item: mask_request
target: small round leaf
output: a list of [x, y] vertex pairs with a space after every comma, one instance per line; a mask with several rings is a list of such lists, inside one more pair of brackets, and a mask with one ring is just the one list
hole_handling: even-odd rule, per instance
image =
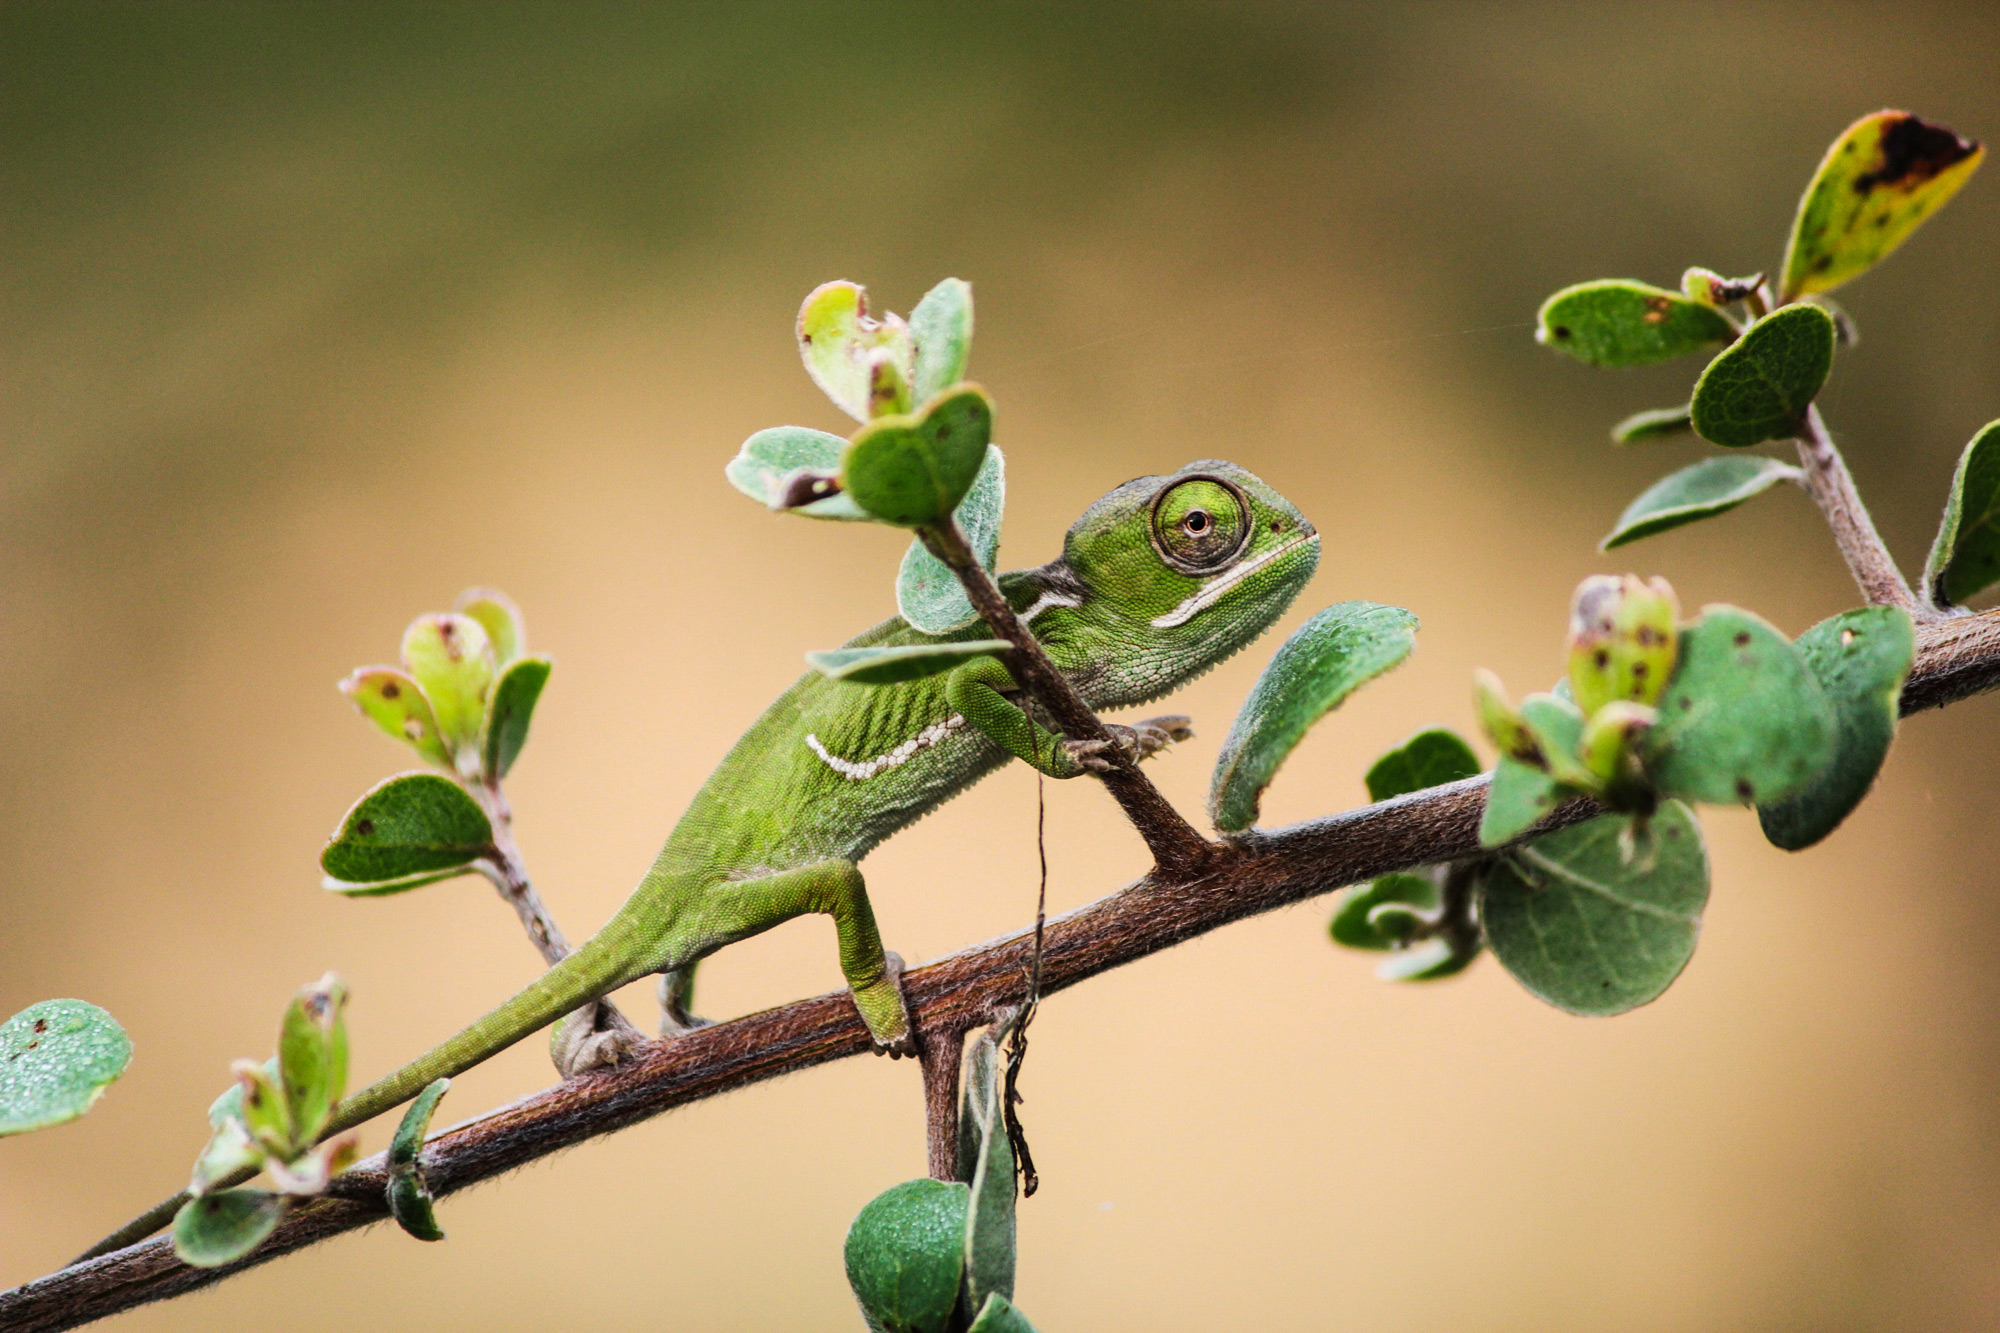
[[1383, 754], [1367, 772], [1365, 782], [1371, 801], [1378, 801], [1471, 777], [1482, 771], [1477, 756], [1466, 741], [1448, 728], [1430, 728], [1416, 734], [1396, 749]]
[[1439, 889], [1434, 879], [1423, 874], [1394, 873], [1378, 877], [1366, 886], [1357, 886], [1348, 890], [1330, 923], [1329, 932], [1335, 942], [1349, 948], [1383, 952], [1396, 948], [1409, 938], [1406, 930], [1384, 928], [1390, 923], [1376, 915], [1376, 908], [1393, 905], [1412, 907], [1433, 913], [1439, 905]]
[[971, 1190], [965, 1185], [920, 1178], [894, 1186], [869, 1203], [853, 1222], [845, 1243], [845, 1265], [850, 1286], [871, 1326], [896, 1333], [944, 1333], [957, 1306], [964, 1265], [965, 1227]]
[[1629, 856], [1626, 816], [1607, 815], [1547, 835], [1501, 856], [1486, 878], [1479, 911], [1491, 950], [1515, 979], [1538, 998], [1575, 1014], [1619, 1014], [1657, 998], [1683, 970], [1694, 950], [1709, 887], [1708, 866], [1699, 826], [1686, 806], [1670, 800], [1652, 816], [1649, 855]]
[[178, 1258], [193, 1267], [210, 1268], [224, 1266], [248, 1255], [274, 1231], [289, 1209], [289, 1198], [258, 1189], [236, 1188], [207, 1194], [190, 1201], [177, 1212], [172, 1228], [172, 1242]]
[[103, 1009], [78, 999], [56, 999], [33, 1004], [0, 1025], [0, 1136], [22, 1133], [74, 1120], [87, 1112], [108, 1086], [122, 1074], [131, 1058], [131, 1042], [117, 1021]]
[[516, 661], [504, 671], [492, 690], [482, 749], [483, 772], [496, 780], [507, 775], [525, 744], [534, 710], [552, 668], [551, 660], [541, 657], [527, 657]]
[[423, 615], [410, 625], [403, 639], [401, 658], [431, 704], [446, 747], [454, 753], [476, 741], [483, 724], [488, 697], [497, 668], [493, 649], [480, 622], [464, 615]]
[[1796, 436], [1808, 408], [1830, 374], [1836, 338], [1834, 320], [1823, 310], [1807, 303], [1785, 306], [1754, 324], [1742, 338], [1710, 362], [1697, 383], [1691, 404], [1691, 421], [1697, 433], [1714, 444], [1743, 448], [1768, 440]]
[[398, 669], [378, 666], [358, 669], [338, 686], [355, 705], [387, 734], [413, 747], [425, 760], [450, 769], [453, 757], [444, 741], [432, 706], [413, 677]]
[[869, 516], [845, 494], [837, 492], [802, 505], [788, 506], [784, 503], [787, 487], [801, 474], [830, 478], [837, 476], [840, 457], [848, 442], [841, 437], [805, 427], [783, 426], [759, 431], [748, 438], [735, 458], [725, 467], [725, 476], [737, 490], [768, 507], [819, 519], [847, 521], [869, 521]]
[[495, 589], [477, 587], [464, 590], [457, 599], [454, 609], [478, 622], [486, 632], [498, 666], [504, 668], [521, 656], [526, 650], [524, 621], [519, 608], [509, 597]]
[[494, 834], [487, 816], [459, 783], [436, 773], [407, 773], [389, 778], [370, 791], [350, 810], [322, 854], [321, 866], [331, 878], [353, 884], [378, 884], [465, 865], [490, 850]]
[[1959, 605], [2000, 580], [2000, 419], [1983, 426], [1963, 452], [1957, 466], [1943, 520], [1925, 569], [1925, 590], [1938, 606]]
[[1631, 280], [1600, 280], [1567, 287], [1548, 298], [1539, 312], [1538, 341], [1589, 364], [1611, 367], [1637, 366], [1666, 360], [1725, 344], [1735, 336], [1735, 326], [1720, 311], [1674, 292]]
[[816, 288], [802, 303], [796, 327], [802, 358], [810, 376], [837, 406], [861, 422], [870, 420], [871, 391], [875, 382], [873, 364], [877, 353], [887, 354], [896, 377], [907, 385], [913, 378], [913, 346], [909, 329], [901, 318], [890, 313], [877, 320], [868, 315], [865, 290], [853, 282], [835, 281]]
[[991, 434], [993, 407], [985, 392], [974, 384], [961, 384], [927, 401], [915, 413], [880, 416], [856, 433], [842, 456], [840, 485], [867, 514], [882, 522], [909, 527], [939, 524], [963, 502], [986, 459]]
[[957, 278], [946, 278], [933, 287], [911, 312], [908, 324], [915, 351], [913, 388], [917, 400], [924, 401], [965, 378], [973, 329], [973, 304], [970, 284]]

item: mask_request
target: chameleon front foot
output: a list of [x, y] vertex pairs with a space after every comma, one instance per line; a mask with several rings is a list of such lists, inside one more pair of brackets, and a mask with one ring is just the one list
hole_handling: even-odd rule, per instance
[[889, 951], [885, 956], [885, 971], [875, 982], [852, 989], [853, 999], [874, 1040], [876, 1054], [886, 1054], [893, 1058], [916, 1055], [915, 1034], [902, 988], [902, 980], [905, 964], [898, 954]]
[[1141, 761], [1163, 750], [1172, 743], [1191, 739], [1194, 734], [1190, 718], [1183, 715], [1166, 715], [1143, 720], [1130, 726], [1112, 723], [1105, 724], [1112, 740], [1066, 740], [1062, 742], [1067, 753], [1081, 767], [1091, 772], [1106, 773], [1113, 765], [1108, 754], [1114, 743], [1135, 761]]
[[559, 1072], [565, 1080], [599, 1068], [613, 1067], [639, 1050], [648, 1039], [614, 1007], [604, 1002], [597, 1002], [571, 1014], [558, 1025], [551, 1042], [551, 1056]]

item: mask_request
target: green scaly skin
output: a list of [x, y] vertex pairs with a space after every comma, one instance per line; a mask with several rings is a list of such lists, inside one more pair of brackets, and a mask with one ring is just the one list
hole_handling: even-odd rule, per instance
[[[979, 658], [942, 675], [890, 686], [859, 686], [808, 674], [786, 691], [742, 737], [698, 793], [640, 885], [601, 932], [519, 994], [437, 1048], [341, 1103], [330, 1135], [408, 1101], [436, 1078], [455, 1075], [624, 984], [655, 972], [684, 977], [700, 957], [800, 915], [820, 911], [834, 918], [842, 970], [880, 1052], [903, 1053], [912, 1048], [910, 1023], [900, 990], [900, 966], [883, 948], [856, 862], [877, 845], [1015, 757], [1058, 779], [1092, 770], [1091, 749], [1053, 736], [1022, 711], [1014, 682], [997, 658]], [[1228, 657], [1275, 623], [1317, 567], [1320, 538], [1290, 502], [1234, 464], [1204, 460], [1169, 476], [1130, 481], [1096, 502], [1069, 531], [1061, 560], [1001, 576], [1000, 587], [1084, 701], [1095, 710], [1155, 700]], [[980, 621], [934, 637], [891, 618], [846, 646], [918, 644], [989, 637]]]

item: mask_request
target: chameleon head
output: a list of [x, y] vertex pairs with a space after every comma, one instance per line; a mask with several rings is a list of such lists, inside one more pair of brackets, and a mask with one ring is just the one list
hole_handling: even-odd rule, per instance
[[1100, 648], [1081, 657], [1101, 666], [1079, 673], [1078, 687], [1095, 707], [1118, 707], [1159, 697], [1234, 653], [1270, 627], [1284, 612], [1317, 568], [1321, 540], [1315, 529], [1291, 503], [1247, 470], [1228, 462], [1203, 459], [1168, 475], [1130, 480], [1100, 499], [1072, 526], [1065, 540], [1063, 563], [1081, 586], [1081, 606], [1037, 635], [1070, 639], [1076, 646]]

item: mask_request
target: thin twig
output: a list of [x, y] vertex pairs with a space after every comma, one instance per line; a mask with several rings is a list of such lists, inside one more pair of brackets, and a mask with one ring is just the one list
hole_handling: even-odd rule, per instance
[[[1207, 872], [1189, 883], [1149, 877], [1047, 923], [1041, 990], [1047, 995], [1225, 925], [1379, 875], [1474, 855], [1488, 779], [1482, 776], [1269, 832], [1255, 832], [1218, 852]], [[440, 1198], [598, 1135], [616, 1131], [678, 1106], [871, 1049], [871, 1038], [844, 990], [698, 1030], [642, 1049], [630, 1062], [547, 1089], [441, 1135], [425, 1148], [426, 1178]], [[156, 1238], [58, 1271], [0, 1295], [0, 1329], [21, 1333], [65, 1329], [212, 1284], [245, 1269], [385, 1218], [386, 1163], [379, 1154], [337, 1178], [328, 1197], [298, 1210], [256, 1253], [231, 1268], [195, 1269], [180, 1263], [166, 1238]], [[1014, 1003], [1033, 948], [1032, 931], [1026, 931], [953, 954], [906, 974], [905, 993], [924, 1030], [965, 1031], [990, 1021]], [[1901, 697], [1905, 716], [2000, 687], [2000, 611], [1919, 625], [1917, 662]], [[1589, 818], [1598, 808], [1582, 798], [1559, 807], [1530, 837]]]
[[[976, 610], [996, 636], [1007, 641], [1014, 650], [1009, 664], [1023, 687], [1047, 710], [1067, 738], [1112, 742], [1111, 733], [1079, 697], [1008, 603], [989, 573], [978, 562], [955, 518], [942, 528], [921, 530], [923, 541], [959, 578]], [[1220, 848], [1195, 831], [1140, 770], [1136, 760], [1115, 742], [1107, 745], [1103, 755], [1113, 766], [1099, 776], [1147, 844], [1160, 873], [1171, 878], [1195, 876]]]
[[1797, 447], [1805, 473], [1803, 484], [1825, 515], [1838, 547], [1865, 599], [1872, 605], [1899, 606], [1921, 620], [1935, 614], [1919, 603], [1872, 521], [1842, 457], [1815, 404], [1809, 406]]

